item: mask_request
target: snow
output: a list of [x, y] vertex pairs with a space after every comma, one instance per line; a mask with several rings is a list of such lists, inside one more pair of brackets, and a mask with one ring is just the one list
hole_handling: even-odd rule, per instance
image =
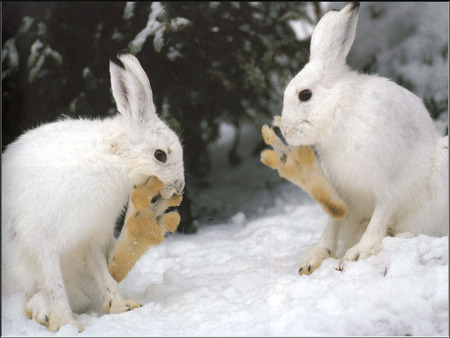
[[[147, 23], [145, 28], [141, 30], [129, 44], [128, 48], [132, 54], [137, 54], [141, 51], [149, 36], [153, 36], [153, 47], [156, 52], [160, 52], [164, 44], [164, 34], [169, 24], [166, 22], [164, 5], [159, 2], [153, 2], [151, 5], [151, 11], [148, 18]], [[191, 23], [185, 18], [178, 17], [171, 19], [170, 24], [171, 29], [177, 30]], [[129, 18], [133, 14], [134, 4], [126, 5], [124, 16], [125, 18]]]
[[176, 18], [172, 19], [171, 20], [171, 26], [174, 31], [176, 31], [183, 28], [191, 23], [188, 19], [179, 17]]
[[56, 51], [52, 49], [49, 45], [44, 45], [38, 38], [32, 45], [30, 49], [30, 54], [27, 63], [29, 71], [28, 80], [31, 84], [34, 80], [40, 74], [42, 67], [46, 60], [47, 56], [52, 57], [58, 64], [62, 64], [62, 56]]
[[[411, 85], [417, 95], [423, 98], [433, 97], [435, 101], [440, 102], [448, 98], [448, 38], [449, 4], [444, 2], [385, 3], [387, 2], [372, 3], [368, 2], [361, 5], [359, 22], [354, 44], [349, 56], [350, 63], [360, 70], [369, 60], [376, 60], [378, 74], [396, 79], [402, 79]], [[381, 13], [379, 18], [371, 18], [371, 10]], [[375, 37], [373, 31], [377, 32]]]
[[1, 59], [2, 57], [2, 63], [6, 61], [8, 62], [8, 66], [11, 68], [7, 70], [2, 72], [2, 80], [11, 74], [12, 70], [13, 69], [18, 67], [19, 65], [19, 56], [15, 43], [15, 39], [14, 38], [7, 40], [4, 44], [2, 50]]
[[149, 36], [154, 35], [153, 43], [156, 51], [160, 51], [164, 43], [163, 39], [164, 25], [161, 20], [164, 13], [163, 6], [158, 2], [153, 2], [151, 6], [151, 11], [149, 15], [146, 27], [140, 32], [136, 36], [133, 41], [130, 42], [128, 47], [131, 53], [136, 54], [140, 52]]
[[25, 296], [18, 294], [2, 296], [2, 335], [7, 336], [279, 336], [341, 336], [448, 335], [449, 308], [448, 297], [448, 236], [438, 238], [421, 235], [412, 239], [384, 238], [384, 250], [374, 257], [356, 262], [345, 262], [342, 272], [338, 270], [340, 260], [329, 258], [310, 276], [298, 276], [299, 259], [307, 247], [318, 240], [327, 222], [327, 217], [320, 207], [305, 193], [291, 184], [280, 179], [274, 171], [260, 164], [259, 157], [249, 156], [256, 143], [257, 133], [248, 125], [242, 126], [239, 154], [246, 159], [238, 166], [230, 168], [224, 155], [231, 145], [236, 131], [230, 125], [221, 124], [222, 137], [209, 147], [214, 163], [213, 170], [207, 178], [210, 188], [190, 192], [195, 210], [201, 212], [196, 235], [170, 234], [162, 244], [150, 248], [120, 285], [124, 296], [141, 302], [144, 306], [129, 312], [110, 315], [94, 312], [75, 314], [75, 318], [84, 324], [86, 330], [78, 334], [73, 326], [64, 326], [55, 334], [24, 315]]
[[127, 2], [125, 5], [123, 16], [123, 18], [124, 20], [128, 20], [134, 17], [135, 3], [136, 2]]
[[[129, 312], [111, 315], [95, 312], [74, 315], [76, 319], [84, 324], [85, 330], [78, 334], [73, 326], [64, 326], [55, 335], [33, 320], [27, 319], [24, 313], [25, 296], [21, 294], [2, 295], [2, 336], [289, 336], [389, 336], [404, 335], [427, 336], [449, 336], [449, 303], [448, 236], [438, 238], [422, 235], [410, 239], [388, 238], [383, 239], [383, 249], [378, 255], [356, 262], [346, 262], [340, 272], [338, 259], [329, 258], [310, 276], [299, 276], [298, 271], [299, 260], [308, 246], [319, 240], [328, 218], [320, 207], [303, 191], [278, 177], [277, 173], [261, 164], [258, 157], [250, 156], [260, 138], [259, 131], [248, 125], [242, 125], [240, 131], [239, 155], [245, 160], [234, 168], [228, 164], [226, 155], [232, 144], [236, 131], [231, 125], [223, 123], [220, 128], [221, 138], [209, 146], [212, 162], [212, 170], [205, 180], [209, 188], [195, 188], [188, 191], [197, 220], [198, 231], [195, 235], [169, 234], [164, 242], [148, 250], [120, 285], [124, 296], [141, 302], [144, 306]], [[416, 74], [421, 90], [434, 81], [423, 75], [418, 63], [410, 62], [408, 72]], [[442, 134], [448, 124], [448, 111], [435, 122]], [[440, 64], [433, 63], [441, 90], [443, 83]], [[442, 21], [427, 24], [421, 21], [423, 30]], [[445, 92], [448, 85], [448, 56], [446, 73]], [[409, 40], [408, 45], [412, 46], [418, 40]], [[153, 16], [157, 14], [160, 8], [154, 8]]]

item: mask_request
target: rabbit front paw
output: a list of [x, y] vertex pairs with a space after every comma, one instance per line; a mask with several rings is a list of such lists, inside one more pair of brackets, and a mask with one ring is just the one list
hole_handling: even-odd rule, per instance
[[173, 211], [163, 215], [160, 220], [159, 223], [166, 231], [174, 233], [176, 230], [180, 221], [180, 216], [178, 212], [174, 211]]
[[322, 262], [326, 259], [330, 257], [334, 257], [330, 249], [320, 246], [314, 246], [307, 250], [303, 257], [299, 269], [299, 275], [309, 275], [320, 266]]
[[267, 125], [262, 126], [262, 133], [263, 139], [267, 146], [271, 146], [274, 150], [266, 149], [261, 152], [261, 162], [267, 166], [273, 169], [279, 169], [285, 164], [286, 160], [289, 155], [289, 149], [277, 135], [274, 130]]
[[341, 259], [340, 264], [341, 265], [346, 261], [356, 261], [367, 258], [374, 255], [378, 254], [382, 249], [382, 245], [381, 241], [374, 241], [370, 242], [361, 242], [349, 249], [347, 251], [343, 258]]
[[[163, 198], [160, 193], [164, 186], [160, 180], [156, 177], [152, 175], [144, 184], [135, 187], [131, 193], [130, 198], [129, 211], [126, 217], [124, 227], [117, 241], [115, 249], [108, 264], [108, 268], [111, 275], [117, 282], [122, 281], [133, 267], [139, 258], [147, 251], [150, 246], [159, 244], [164, 240], [166, 231], [171, 232], [175, 232], [180, 222], [180, 214], [174, 209], [179, 206], [182, 200], [182, 194], [175, 194], [167, 199]], [[111, 305], [106, 304], [108, 311]], [[119, 312], [128, 311], [124, 306], [124, 310]]]
[[159, 200], [161, 196], [159, 192], [163, 189], [163, 185], [161, 181], [155, 176], [151, 176], [144, 184], [135, 187], [132, 192], [130, 198], [131, 201], [136, 210], [140, 211], [148, 209], [158, 200]]
[[276, 151], [268, 149], [265, 150], [261, 152], [261, 162], [265, 165], [273, 169], [275, 169], [279, 168], [282, 164], [282, 160]]
[[110, 300], [104, 304], [104, 309], [105, 313], [110, 314], [114, 314], [126, 312], [136, 308], [142, 307], [142, 304], [139, 303], [133, 300], [128, 300], [123, 299], [119, 300]]

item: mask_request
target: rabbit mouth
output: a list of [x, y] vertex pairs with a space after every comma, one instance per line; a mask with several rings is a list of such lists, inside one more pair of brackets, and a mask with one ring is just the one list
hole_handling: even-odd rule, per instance
[[[285, 138], [288, 144], [292, 146], [298, 146], [305, 145], [309, 144], [304, 130], [296, 127], [295, 128], [291, 127], [286, 127], [283, 131], [283, 135]], [[302, 126], [305, 125], [312, 125], [307, 121], [302, 121]]]
[[172, 187], [168, 187], [164, 189], [159, 193], [159, 194], [161, 198], [167, 199], [171, 198], [175, 193], [176, 192], [175, 189], [171, 188]]

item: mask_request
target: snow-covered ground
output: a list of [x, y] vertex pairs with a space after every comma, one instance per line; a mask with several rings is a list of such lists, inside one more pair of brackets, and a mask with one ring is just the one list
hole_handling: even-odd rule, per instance
[[[213, 169], [205, 179], [209, 186], [205, 189], [191, 189], [189, 193], [195, 214], [198, 218], [198, 231], [196, 235], [170, 234], [163, 243], [150, 249], [139, 261], [121, 285], [124, 296], [142, 302], [144, 307], [122, 314], [110, 315], [92, 312], [74, 316], [85, 325], [85, 332], [77, 333], [74, 327], [64, 326], [55, 335], [36, 322], [26, 318], [24, 312], [25, 296], [20, 294], [2, 295], [2, 336], [258, 336], [389, 336], [404, 335], [427, 336], [449, 336], [449, 305], [448, 236], [437, 238], [422, 235], [411, 239], [385, 238], [383, 251], [374, 257], [356, 262], [346, 262], [342, 271], [337, 270], [338, 260], [329, 258], [310, 276], [298, 276], [298, 267], [301, 257], [307, 246], [317, 241], [326, 225], [327, 217], [320, 207], [303, 191], [279, 178], [277, 173], [262, 165], [257, 157], [249, 156], [260, 139], [259, 132], [246, 125], [242, 127], [239, 151], [244, 160], [239, 166], [229, 167], [227, 155], [235, 130], [224, 123], [221, 128], [222, 138], [209, 148], [212, 157]], [[448, 93], [448, 59], [447, 53], [447, 65], [438, 66], [439, 88]], [[435, 124], [443, 135], [448, 124], [448, 112], [444, 112]], [[410, 79], [421, 91], [430, 81], [429, 76]], [[429, 27], [441, 24], [442, 20], [428, 20], [429, 24], [420, 26], [426, 34]], [[416, 46], [417, 39], [397, 45], [402, 51], [409, 46]], [[401, 5], [395, 5], [397, 11], [422, 22], [408, 11], [403, 12]], [[389, 59], [393, 54], [385, 50], [380, 61]], [[414, 53], [407, 64], [415, 65]], [[448, 34], [448, 30], [441, 30], [441, 37]], [[387, 17], [394, 26], [393, 14]], [[413, 68], [406, 73], [417, 75]], [[414, 4], [410, 8], [425, 8]]]
[[[214, 169], [207, 179], [211, 185], [208, 189], [192, 191], [194, 208], [202, 213], [198, 226], [198, 233], [194, 235], [170, 234], [163, 243], [150, 249], [139, 261], [121, 285], [123, 296], [140, 301], [145, 306], [126, 313], [111, 315], [93, 312], [74, 316], [85, 325], [85, 331], [78, 334], [73, 326], [64, 326], [54, 336], [78, 335], [83, 336], [332, 336], [416, 335], [429, 336], [449, 334], [449, 304], [448, 237], [436, 238], [421, 235], [412, 239], [385, 238], [383, 252], [366, 260], [345, 263], [343, 271], [337, 271], [338, 260], [329, 258], [310, 276], [299, 276], [298, 271], [299, 260], [306, 247], [318, 240], [326, 224], [327, 217], [320, 207], [305, 193], [291, 184], [282, 181], [275, 172], [259, 163], [259, 157], [248, 157], [254, 145], [255, 132], [248, 126], [243, 128], [240, 152], [247, 159], [237, 167], [228, 167], [224, 154], [235, 131], [225, 123], [221, 129], [223, 136], [210, 150], [213, 156]], [[2, 296], [2, 336], [45, 336], [54, 334], [36, 322], [25, 317], [23, 310], [25, 299], [23, 295]]]

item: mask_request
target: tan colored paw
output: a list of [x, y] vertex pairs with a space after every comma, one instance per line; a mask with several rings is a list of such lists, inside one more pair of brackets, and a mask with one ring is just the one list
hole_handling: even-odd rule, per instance
[[167, 205], [168, 207], [175, 206], [179, 206], [181, 204], [182, 198], [182, 194], [174, 194], [171, 198], [167, 200]]
[[281, 116], [277, 115], [275, 116], [274, 117], [272, 122], [272, 126], [277, 127], [279, 127], [280, 129], [281, 125]]
[[276, 139], [278, 138], [272, 128], [271, 129], [268, 125], [264, 125], [262, 128], [262, 133], [264, 142], [268, 145], [273, 146], [274, 143], [276, 143]]
[[[125, 225], [130, 233], [135, 237], [137, 241], [147, 239], [152, 241], [156, 239], [160, 242], [164, 239], [164, 230], [157, 224], [155, 214], [151, 211], [147, 212], [141, 212], [133, 216], [128, 219]], [[119, 241], [120, 243], [120, 236]]]
[[149, 195], [147, 189], [143, 186], [138, 186], [133, 189], [133, 190], [130, 197], [131, 201], [136, 209], [137, 211], [145, 210], [149, 208], [151, 204], [151, 198], [149, 198]]
[[180, 205], [182, 200], [182, 194], [176, 195], [178, 194], [174, 194], [173, 196], [168, 199], [161, 198], [155, 206], [154, 210], [157, 217], [163, 215], [169, 207], [175, 207]]
[[164, 187], [162, 182], [155, 176], [151, 176], [143, 185], [136, 186], [131, 193], [130, 199], [137, 211], [148, 209], [151, 206], [153, 198], [159, 195], [159, 193]]
[[273, 169], [277, 169], [281, 166], [282, 162], [277, 152], [273, 150], [267, 149], [266, 149], [261, 152], [261, 162], [265, 165]]
[[180, 216], [178, 212], [174, 211], [172, 211], [162, 216], [159, 222], [160, 226], [164, 228], [166, 231], [171, 232], [175, 232], [180, 222]]

